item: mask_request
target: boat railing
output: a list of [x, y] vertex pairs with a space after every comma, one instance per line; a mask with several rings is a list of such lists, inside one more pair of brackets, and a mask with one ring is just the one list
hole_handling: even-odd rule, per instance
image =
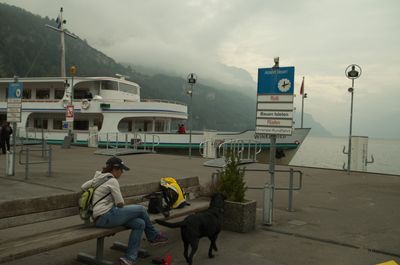
[[215, 148], [214, 143], [215, 145], [215, 141], [211, 140], [207, 140], [207, 141], [200, 142], [199, 147], [199, 152], [202, 157], [205, 157], [205, 152], [204, 154], [206, 146], [211, 146], [211, 148]]
[[224, 143], [219, 144], [218, 149], [218, 157], [227, 157], [231, 152], [242, 161], [256, 161], [257, 156], [261, 151], [261, 142], [257, 140], [251, 139], [233, 139], [222, 142]]
[[27, 103], [57, 103], [61, 101], [61, 99], [22, 99], [22, 102]]
[[147, 133], [141, 133], [133, 132], [135, 133], [128, 132], [124, 133], [118, 132], [109, 132], [107, 133], [99, 133], [91, 135], [90, 137], [94, 137], [95, 140], [89, 138], [89, 143], [95, 141], [96, 141], [97, 145], [97, 149], [101, 147], [108, 149], [115, 149], [117, 150], [123, 148], [123, 149], [144, 150], [150, 150], [154, 152], [155, 147], [160, 144], [160, 138], [158, 135]]
[[187, 104], [177, 101], [172, 100], [156, 99], [141, 99], [141, 102], [155, 102], [166, 103], [170, 103], [180, 105], [187, 106]]
[[47, 130], [43, 129], [31, 128], [27, 128], [19, 127], [17, 128], [16, 137], [16, 143], [17, 145], [38, 144], [45, 142], [48, 137]]

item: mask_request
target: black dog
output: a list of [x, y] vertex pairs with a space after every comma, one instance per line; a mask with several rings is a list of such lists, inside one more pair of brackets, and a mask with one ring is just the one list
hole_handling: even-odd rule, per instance
[[[207, 210], [187, 216], [183, 221], [175, 223], [171, 223], [161, 220], [156, 220], [157, 223], [164, 226], [172, 228], [180, 227], [182, 240], [184, 244], [184, 256], [189, 265], [192, 265], [194, 255], [198, 248], [199, 240], [202, 237], [208, 237], [211, 241], [208, 253], [209, 258], [213, 258], [212, 250], [218, 251], [216, 244], [217, 237], [222, 228], [224, 200], [225, 200], [224, 196], [218, 193], [212, 196], [209, 207]], [[188, 257], [188, 250], [189, 244], [191, 247], [191, 252]]]

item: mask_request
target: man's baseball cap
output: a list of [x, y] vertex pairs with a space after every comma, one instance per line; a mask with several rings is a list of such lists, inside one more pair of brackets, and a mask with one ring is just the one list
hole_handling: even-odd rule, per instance
[[111, 158], [107, 160], [106, 165], [119, 168], [123, 168], [122, 169], [127, 171], [130, 170], [124, 163], [120, 158], [116, 157], [111, 157]]

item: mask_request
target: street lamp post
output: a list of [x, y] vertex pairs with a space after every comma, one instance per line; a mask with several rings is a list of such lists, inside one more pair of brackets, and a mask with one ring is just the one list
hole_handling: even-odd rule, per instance
[[[77, 71], [77, 67], [75, 66], [71, 66], [69, 70], [70, 71], [71, 79], [71, 85], [70, 102], [70, 106], [73, 106], [74, 88], [74, 76], [75, 76]], [[71, 125], [72, 126], [68, 126], [69, 128], [69, 136], [72, 137], [73, 137], [73, 121]], [[71, 137], [71, 141], [73, 140]]]
[[350, 65], [346, 68], [345, 73], [348, 78], [352, 80], [352, 85], [348, 90], [351, 94], [351, 100], [350, 119], [349, 134], [348, 153], [347, 151], [348, 156], [347, 173], [350, 174], [351, 168], [351, 157], [352, 139], [351, 141], [352, 135], [352, 125], [353, 107], [354, 87], [354, 80], [360, 77], [362, 72], [361, 67], [355, 64], [351, 64], [353, 65]]
[[192, 102], [193, 90], [195, 83], [196, 85], [197, 78], [196, 74], [192, 73], [190, 73], [187, 77], [188, 85], [189, 83], [190, 88], [187, 92], [190, 97], [189, 116], [189, 121], [190, 125], [189, 130], [189, 159], [191, 159], [192, 140], [192, 136], [193, 118], [193, 110], [192, 112], [193, 106]]

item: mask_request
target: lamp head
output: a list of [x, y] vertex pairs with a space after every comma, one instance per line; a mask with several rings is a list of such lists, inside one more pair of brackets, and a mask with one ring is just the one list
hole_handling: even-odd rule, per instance
[[189, 84], [195, 84], [196, 82], [196, 75], [194, 73], [190, 73], [187, 78]]
[[349, 89], [348, 87], [348, 92], [353, 93], [354, 89], [355, 88], [350, 87]]
[[77, 67], [75, 66], [71, 66], [70, 68], [70, 72], [71, 76], [75, 76], [77, 71]]
[[354, 65], [353, 65], [351, 70], [348, 72], [348, 76], [351, 78], [357, 78], [359, 76], [359, 72], [356, 70]]

